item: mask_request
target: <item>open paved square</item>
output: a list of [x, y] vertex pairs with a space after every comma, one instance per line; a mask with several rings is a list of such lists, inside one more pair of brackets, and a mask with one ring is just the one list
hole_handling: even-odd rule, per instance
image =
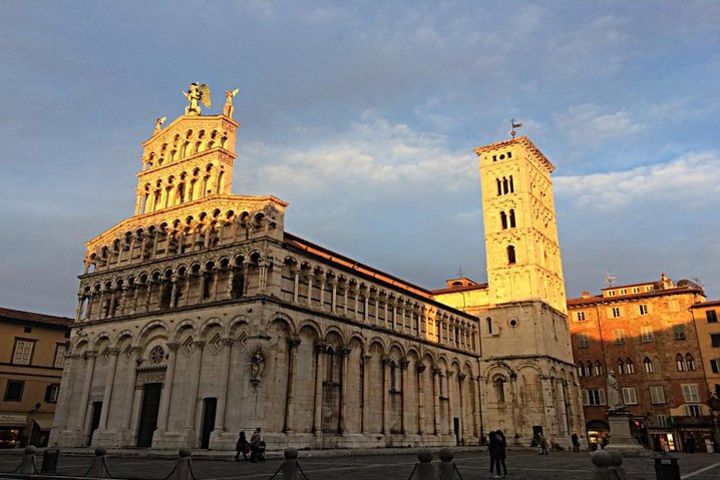
[[[301, 453], [299, 461], [302, 469], [310, 480], [334, 480], [341, 476], [350, 480], [407, 479], [417, 461], [415, 455], [409, 453], [347, 456], [327, 456], [319, 455], [305, 456]], [[565, 480], [588, 480], [594, 471], [588, 454], [563, 452], [541, 457], [532, 451], [510, 451], [508, 458], [508, 479], [546, 480], [561, 478]], [[252, 464], [244, 462], [235, 463], [224, 459], [197, 459], [193, 461], [193, 473], [200, 480], [269, 479], [277, 470], [281, 463], [281, 459], [270, 459], [266, 463]], [[109, 470], [114, 477], [150, 480], [159, 480], [165, 478], [176, 463], [172, 459], [114, 458], [110, 457], [108, 461]], [[720, 478], [720, 455], [710, 454], [677, 454], [683, 479], [708, 480]], [[457, 452], [456, 463], [463, 479], [480, 479], [489, 478], [489, 457], [485, 451], [472, 452]], [[625, 459], [624, 466], [629, 480], [655, 479], [653, 457]], [[59, 460], [58, 475], [81, 476], [85, 474], [92, 458], [81, 456], [64, 456]], [[20, 456], [0, 456], [0, 472], [8, 472], [19, 463]]]

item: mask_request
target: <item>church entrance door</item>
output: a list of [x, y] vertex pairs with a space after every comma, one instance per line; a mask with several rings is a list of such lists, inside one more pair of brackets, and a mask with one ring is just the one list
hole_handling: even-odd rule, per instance
[[201, 448], [205, 449], [209, 449], [210, 437], [211, 433], [214, 429], [217, 403], [217, 398], [205, 398], [203, 401], [203, 419], [201, 431]]
[[99, 426], [102, 407], [102, 402], [92, 402], [91, 407], [91, 415], [90, 430], [87, 444], [90, 445], [92, 442], [92, 438], [95, 431]]
[[140, 417], [140, 421], [137, 440], [137, 447], [151, 447], [153, 434], [156, 429], [159, 406], [162, 387], [162, 383], [148, 383], [143, 386], [143, 393]]

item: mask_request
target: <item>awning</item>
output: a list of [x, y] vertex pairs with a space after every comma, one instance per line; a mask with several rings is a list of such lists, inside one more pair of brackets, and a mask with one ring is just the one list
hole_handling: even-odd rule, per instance
[[0, 426], [7, 427], [19, 427], [21, 428], [25, 426], [27, 422], [27, 416], [24, 414], [0, 414]]

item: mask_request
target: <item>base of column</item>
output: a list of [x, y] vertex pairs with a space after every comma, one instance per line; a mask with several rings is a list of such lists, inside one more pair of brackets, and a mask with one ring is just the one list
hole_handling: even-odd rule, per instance
[[67, 448], [76, 448], [85, 446], [84, 442], [86, 434], [83, 429], [70, 429], [62, 430], [52, 429], [49, 439], [48, 445], [52, 447]]
[[[213, 430], [210, 435], [209, 448], [211, 450], [235, 450], [240, 432], [229, 432], [221, 430]], [[265, 438], [268, 436], [263, 433], [263, 437]], [[250, 437], [248, 434], [248, 441]]]
[[123, 446], [122, 437], [120, 433], [115, 431], [107, 430], [102, 430], [98, 429], [93, 433], [91, 446], [96, 447], [101, 446], [107, 448], [118, 448]]
[[152, 444], [152, 449], [163, 449], [172, 450], [185, 447], [189, 447], [188, 440], [188, 436], [186, 431], [178, 431], [156, 430], [153, 435]]

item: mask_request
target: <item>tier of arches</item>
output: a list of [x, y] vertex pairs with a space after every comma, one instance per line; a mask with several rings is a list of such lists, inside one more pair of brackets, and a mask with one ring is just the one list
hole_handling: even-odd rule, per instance
[[256, 250], [246, 255], [238, 254], [232, 257], [224, 256], [202, 262], [197, 260], [189, 263], [120, 275], [101, 280], [93, 279], [87, 282], [81, 282], [80, 292], [78, 296], [77, 321], [109, 319], [122, 316], [161, 311], [222, 300], [237, 299], [247, 295], [250, 290], [254, 293], [264, 292], [267, 287], [267, 276], [273, 265], [272, 257], [263, 255]]
[[118, 233], [115, 238], [102, 245], [96, 245], [89, 251], [85, 261], [85, 274], [105, 270], [122, 265], [140, 263], [193, 252], [198, 252], [252, 238], [255, 235], [265, 233], [276, 229], [275, 212], [270, 206], [257, 211], [244, 210], [236, 214], [234, 209], [223, 210], [218, 208], [211, 212], [201, 211], [195, 215], [188, 215], [183, 219], [179, 218], [169, 219], [160, 223]]
[[[479, 377], [473, 366], [474, 358], [455, 354], [425, 345], [379, 335], [367, 337], [362, 330], [343, 328], [339, 325], [321, 325], [312, 319], [294, 319], [277, 313], [261, 327], [263, 341], [249, 340], [257, 329], [253, 319], [242, 316], [229, 319], [212, 318], [199, 322], [187, 317], [174, 325], [158, 320], [146, 323], [139, 332], [129, 329], [116, 333], [103, 330], [88, 331], [86, 336], [75, 341], [69, 355], [72, 361], [66, 374], [71, 384], [63, 393], [71, 398], [60, 401], [58, 425], [90, 429], [86, 411], [91, 392], [104, 391], [100, 428], [137, 430], [138, 412], [132, 407], [141, 391], [136, 389], [146, 371], [164, 371], [157, 429], [163, 432], [195, 431], [195, 443], [197, 447], [198, 405], [208, 395], [217, 399], [218, 411], [214, 427], [221, 432], [236, 432], [250, 419], [266, 432], [337, 434], [353, 433], [390, 435], [452, 435], [459, 420], [458, 440], [474, 443], [479, 438], [480, 412]], [[249, 352], [262, 352], [263, 368], [253, 372], [243, 367]], [[255, 401], [240, 401], [250, 390]], [[213, 377], [213, 385], [202, 379]]]
[[163, 178], [156, 178], [152, 182], [148, 181], [138, 191], [136, 209], [135, 214], [150, 213], [162, 209], [197, 200], [213, 194], [225, 193], [226, 187], [226, 175], [224, 166], [217, 167], [212, 163], [208, 163], [203, 167], [198, 166], [189, 171], [182, 171], [176, 174], [171, 174]]
[[143, 171], [149, 170], [155, 167], [160, 167], [183, 159], [202, 152], [215, 148], [226, 148], [228, 140], [228, 132], [221, 130], [215, 129], [208, 131], [204, 129], [200, 129], [196, 131], [189, 129], [182, 135], [177, 133], [171, 142], [166, 142], [159, 144], [159, 149], [147, 152], [142, 161], [142, 167]]
[[462, 318], [435, 306], [406, 296], [398, 291], [394, 291], [332, 269], [327, 266], [292, 256], [287, 256], [283, 263], [281, 286], [282, 298], [292, 303], [319, 310], [330, 312], [365, 323], [431, 340], [454, 347], [478, 352], [479, 346], [477, 320]]

